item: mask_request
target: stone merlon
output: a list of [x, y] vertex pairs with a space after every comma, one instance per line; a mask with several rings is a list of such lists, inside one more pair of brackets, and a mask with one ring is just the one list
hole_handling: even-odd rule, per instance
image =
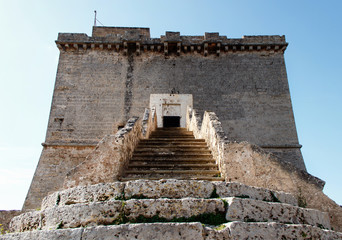
[[244, 36], [241, 38], [227, 38], [227, 36], [220, 36], [218, 32], [210, 33], [205, 33], [204, 36], [183, 36], [178, 32], [172, 32], [168, 31], [159, 38], [150, 38], [150, 28], [109, 27], [94, 27], [91, 38], [87, 34], [81, 33], [59, 33], [56, 43], [60, 50], [72, 50], [101, 49], [116, 50], [116, 51], [134, 48], [137, 52], [150, 50], [163, 52], [167, 54], [171, 52], [191, 52], [195, 51], [204, 53], [205, 55], [209, 53], [214, 53], [218, 55], [222, 52], [237, 51], [280, 51], [284, 52], [288, 44], [285, 39], [285, 35], [255, 36]]

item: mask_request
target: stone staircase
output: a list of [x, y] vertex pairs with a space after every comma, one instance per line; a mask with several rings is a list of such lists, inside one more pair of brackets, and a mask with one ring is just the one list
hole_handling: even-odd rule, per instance
[[297, 198], [291, 194], [247, 186], [239, 183], [233, 183], [193, 180], [184, 180], [169, 179], [156, 181], [150, 180], [141, 180], [121, 182], [105, 183], [87, 186], [80, 186], [53, 193], [43, 200], [41, 210], [25, 213], [13, 218], [10, 225], [11, 230], [16, 233], [0, 235], [0, 239], [12, 240], [17, 239], [118, 239], [194, 239], [198, 240], [221, 239], [342, 239], [342, 233], [331, 231], [328, 215], [317, 210], [299, 207]]
[[170, 127], [172, 128], [159, 128], [150, 134], [149, 139], [141, 140], [134, 152], [128, 166], [122, 179], [124, 181], [142, 179], [148, 179], [153, 180], [165, 178], [182, 179], [192, 179], [201, 180], [220, 181], [225, 180], [220, 176], [220, 172], [216, 163], [204, 139], [195, 139], [192, 132], [188, 131], [184, 128]]

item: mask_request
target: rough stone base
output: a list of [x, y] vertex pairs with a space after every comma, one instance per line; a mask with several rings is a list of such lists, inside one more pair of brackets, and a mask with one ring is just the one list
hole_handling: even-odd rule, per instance
[[232, 222], [222, 225], [223, 229], [219, 230], [203, 226], [199, 223], [157, 223], [129, 224], [83, 228], [52, 230], [46, 230], [8, 234], [0, 236], [0, 240], [29, 240], [33, 239], [38, 240], [82, 240], [98, 239], [105, 240], [114, 240], [118, 239], [123, 240], [137, 239], [142, 240], [160, 239], [165, 240], [183, 239], [190, 240], [225, 240], [256, 239], [318, 239], [327, 240], [342, 239], [342, 233], [322, 229], [306, 225], [285, 224], [273, 223], [257, 223]]

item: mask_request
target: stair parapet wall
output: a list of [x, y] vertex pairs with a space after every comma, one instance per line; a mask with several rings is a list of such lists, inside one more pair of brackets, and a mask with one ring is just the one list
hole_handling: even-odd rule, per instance
[[141, 120], [138, 120], [138, 117], [134, 117], [129, 119], [126, 125], [115, 134], [105, 136], [98, 144], [95, 149], [86, 159], [86, 160], [77, 166], [68, 173], [64, 182], [64, 188], [68, 188], [83, 185], [88, 185], [103, 182], [111, 182], [115, 180], [118, 180], [132, 155], [135, 148], [142, 136], [142, 129]]
[[143, 116], [140, 121], [138, 117], [134, 117], [128, 120], [127, 124], [114, 135], [106, 135], [98, 144], [92, 153], [87, 156], [86, 160], [71, 170], [70, 170], [65, 179], [64, 184], [64, 188], [101, 183], [112, 182], [119, 179], [122, 175], [124, 170], [127, 166], [129, 159], [132, 157], [134, 150], [141, 139], [145, 139], [149, 137], [150, 133], [156, 129], [157, 123], [156, 113], [154, 108], [150, 109], [146, 108]]
[[157, 123], [156, 110], [153, 106], [153, 108], [145, 108], [144, 117], [143, 115], [142, 124], [142, 136], [144, 139], [148, 139], [152, 131], [153, 132], [157, 127]]
[[317, 178], [287, 162], [281, 161], [274, 155], [255, 145], [245, 142], [231, 142], [226, 138], [216, 114], [212, 112], [205, 112], [202, 121], [197, 118], [201, 117], [196, 113], [196, 110], [188, 109], [187, 120], [187, 128], [194, 132], [195, 138], [204, 138], [208, 145], [219, 166], [222, 175], [226, 182], [240, 182], [244, 184], [257, 187], [268, 188], [272, 190], [289, 192], [296, 196], [300, 202], [300, 205], [305, 206], [325, 212], [328, 212], [333, 229], [342, 231], [342, 208], [322, 192], [325, 182]]
[[227, 142], [227, 137], [226, 137], [220, 122], [218, 118], [215, 113], [211, 112], [205, 112], [203, 116], [203, 121], [196, 110], [189, 107], [187, 114], [187, 127], [189, 131], [193, 131], [195, 138], [201, 138], [205, 139], [213, 156], [217, 163], [221, 172], [222, 176], [225, 176], [226, 174], [224, 166], [225, 150], [225, 142]]

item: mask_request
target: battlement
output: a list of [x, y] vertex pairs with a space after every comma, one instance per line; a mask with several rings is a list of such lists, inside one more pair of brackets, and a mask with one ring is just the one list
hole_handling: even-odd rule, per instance
[[206, 56], [209, 54], [215, 54], [219, 56], [222, 53], [242, 51], [253, 51], [284, 52], [288, 44], [285, 39], [285, 36], [274, 35], [258, 36], [244, 36], [241, 38], [227, 38], [227, 36], [220, 36], [218, 32], [210, 33], [206, 33], [202, 36], [188, 36], [180, 35], [180, 32], [172, 32], [168, 31], [159, 38], [150, 38], [150, 28], [111, 27], [93, 27], [93, 32], [91, 37], [83, 33], [59, 33], [56, 43], [59, 49], [65, 51], [85, 50], [90, 49], [122, 51], [126, 54], [129, 52], [134, 52], [138, 55], [142, 52], [150, 51], [161, 52], [167, 55], [175, 52], [178, 56], [182, 53], [191, 53], [195, 52], [200, 53]]

